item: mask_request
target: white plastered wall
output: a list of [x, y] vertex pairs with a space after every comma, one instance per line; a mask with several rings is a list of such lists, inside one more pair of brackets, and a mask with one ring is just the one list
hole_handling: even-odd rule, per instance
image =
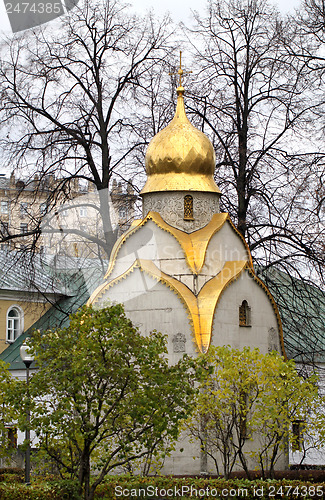
[[238, 236], [228, 220], [217, 233], [213, 235], [207, 247], [204, 264], [197, 280], [199, 290], [195, 290], [194, 279], [194, 274], [187, 264], [184, 252], [180, 244], [174, 236], [157, 226], [154, 222], [149, 220], [124, 241], [117, 253], [114, 267], [109, 277], [110, 282], [127, 271], [134, 263], [138, 259], [143, 259], [152, 261], [161, 271], [175, 278], [183, 283], [193, 291], [199, 291], [202, 286], [210, 279], [215, 276], [220, 272], [227, 261], [231, 260], [248, 261], [249, 257], [247, 250], [243, 242]]
[[127, 314], [135, 326], [139, 328], [142, 334], [146, 335], [150, 332], [155, 329], [168, 336], [168, 348], [170, 355], [170, 362], [175, 363], [181, 356], [181, 354], [174, 354], [172, 341], [173, 337], [176, 333], [183, 333], [186, 337], [186, 354], [193, 356], [197, 354], [187, 310], [176, 293], [169, 288], [163, 283], [157, 281], [146, 273], [141, 271], [138, 267], [124, 278], [106, 291], [98, 302], [96, 300], [96, 307], [104, 306], [108, 303], [123, 303]]
[[[184, 353], [173, 353], [173, 338], [176, 333], [182, 333], [186, 336], [185, 353], [190, 356], [196, 356], [198, 352], [195, 344], [187, 310], [178, 296], [164, 284], [157, 281], [137, 268], [132, 273], [128, 274], [126, 278], [112, 286], [96, 303], [96, 307], [112, 302], [124, 303], [126, 314], [145, 336], [154, 329], [168, 336], [168, 344], [169, 360], [171, 364], [175, 363], [182, 357]], [[198, 443], [190, 443], [186, 436], [181, 436], [176, 445], [175, 450], [170, 457], [166, 458], [161, 474], [200, 474], [200, 449]]]
[[[253, 348], [258, 348], [264, 354], [269, 351], [270, 343], [270, 330], [273, 329], [277, 332], [277, 350], [281, 353], [278, 329], [277, 318], [271, 301], [264, 290], [252, 277], [247, 270], [242, 272], [238, 279], [233, 282], [225, 289], [220, 298], [215, 312], [212, 331], [212, 345], [231, 345], [231, 347], [241, 349], [246, 346]], [[239, 307], [245, 299], [251, 309], [251, 326], [243, 327], [239, 325]]]
[[160, 269], [164, 272], [173, 276], [177, 275], [190, 274], [190, 270], [186, 263], [184, 253], [178, 241], [170, 234], [157, 226], [154, 222], [149, 220], [149, 221], [128, 237], [123, 243], [116, 256], [116, 261], [112, 272], [109, 277], [109, 282], [128, 270], [137, 259], [150, 260]]

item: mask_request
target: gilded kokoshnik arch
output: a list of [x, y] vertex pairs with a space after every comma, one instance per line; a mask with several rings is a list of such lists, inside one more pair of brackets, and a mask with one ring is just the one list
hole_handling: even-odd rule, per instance
[[[246, 243], [234, 226], [226, 213], [214, 214], [208, 224], [198, 231], [188, 234], [173, 227], [166, 223], [157, 212], [149, 212], [145, 218], [139, 221], [135, 221], [129, 231], [120, 237], [113, 249], [109, 267], [105, 277], [105, 282], [96, 289], [88, 302], [95, 304], [110, 296], [109, 290], [122, 280], [127, 280], [128, 275], [136, 268], [149, 274], [157, 280], [165, 284], [179, 296], [188, 311], [197, 347], [200, 352], [207, 352], [211, 341], [213, 318], [218, 301], [222, 293], [234, 280], [238, 279], [244, 270], [249, 270], [254, 280], [267, 292], [277, 318], [281, 351], [285, 355], [281, 322], [276, 304], [267, 288], [257, 277], [254, 272], [250, 252]], [[119, 255], [128, 240], [150, 220], [159, 228], [173, 236], [180, 246], [189, 271], [194, 277], [199, 275], [206, 260], [210, 242], [213, 236], [227, 223], [236, 237], [240, 239], [243, 247], [244, 260], [232, 261], [225, 261], [220, 272], [215, 276], [210, 277], [199, 290], [192, 290], [180, 280], [162, 271], [158, 257], [155, 263], [149, 260], [138, 258], [141, 253], [141, 249], [134, 248], [131, 243], [131, 253], [128, 249], [126, 254], [135, 257], [135, 261], [126, 260], [122, 273], [117, 276], [112, 275], [114, 268], [119, 259]]]

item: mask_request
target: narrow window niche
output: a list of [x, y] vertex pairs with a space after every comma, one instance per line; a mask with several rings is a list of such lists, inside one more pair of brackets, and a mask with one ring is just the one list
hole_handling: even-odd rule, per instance
[[303, 430], [304, 422], [301, 420], [297, 420], [293, 422], [292, 423], [292, 450], [293, 452], [298, 451], [302, 451], [304, 442], [303, 435]]
[[251, 309], [248, 305], [247, 301], [243, 300], [241, 305], [239, 307], [239, 326], [245, 327], [250, 326], [251, 326]]
[[184, 198], [184, 220], [194, 221], [193, 212], [193, 197], [190, 195], [186, 195]]

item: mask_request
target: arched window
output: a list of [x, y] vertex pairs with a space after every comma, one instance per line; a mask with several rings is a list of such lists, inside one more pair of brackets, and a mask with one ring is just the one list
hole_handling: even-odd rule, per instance
[[239, 308], [239, 326], [251, 326], [251, 309], [248, 305], [247, 301], [243, 299], [242, 303]]
[[194, 220], [193, 215], [193, 197], [190, 195], [186, 195], [184, 198], [184, 220]]
[[304, 422], [301, 420], [297, 420], [292, 423], [292, 451], [302, 451], [303, 446], [304, 442], [303, 437], [303, 432]]
[[22, 332], [23, 330], [23, 313], [22, 309], [18, 306], [13, 306], [8, 309], [7, 314], [7, 328], [6, 339], [8, 343], [13, 343]]

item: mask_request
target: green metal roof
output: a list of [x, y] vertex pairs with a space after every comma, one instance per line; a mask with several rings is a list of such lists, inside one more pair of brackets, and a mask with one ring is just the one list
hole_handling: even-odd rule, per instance
[[[10, 364], [10, 370], [24, 370], [25, 366], [20, 357], [20, 347], [24, 341], [35, 329], [46, 330], [66, 327], [69, 323], [69, 316], [78, 310], [78, 308], [85, 304], [94, 289], [102, 279], [102, 272], [100, 268], [88, 268], [75, 271], [70, 269], [65, 272], [66, 277], [70, 283], [70, 288], [74, 290], [74, 294], [70, 296], [61, 297], [53, 306], [49, 308], [45, 314], [39, 319], [27, 330], [23, 334], [17, 338], [15, 342], [6, 348], [0, 355], [0, 359]], [[32, 363], [31, 368], [34, 368]]]
[[309, 364], [325, 362], [325, 292], [315, 284], [309, 281], [300, 279], [278, 270], [273, 267], [267, 270], [259, 270], [259, 275], [269, 288], [277, 304], [282, 321], [285, 347], [288, 357], [293, 359], [298, 362], [311, 363]]

